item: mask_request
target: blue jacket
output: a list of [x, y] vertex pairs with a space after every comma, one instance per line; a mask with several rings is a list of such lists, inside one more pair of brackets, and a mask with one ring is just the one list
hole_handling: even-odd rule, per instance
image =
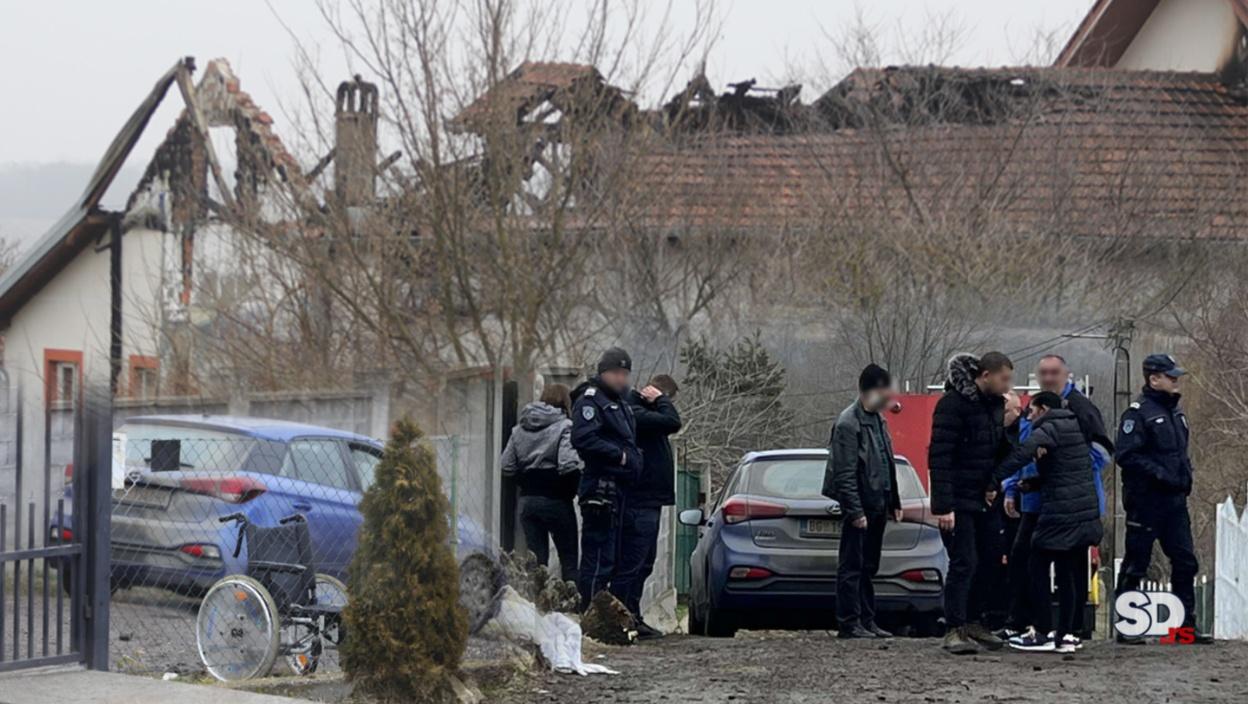
[[[1007, 498], [1011, 498], [1018, 502], [1021, 493], [1020, 511], [1027, 513], [1038, 513], [1042, 505], [1041, 493], [1037, 490], [1023, 492], [1019, 485], [1021, 481], [1038, 477], [1037, 467], [1033, 461], [1003, 481], [1003, 492]], [[1103, 517], [1106, 512], [1106, 502], [1101, 470], [1109, 463], [1105, 448], [1097, 446], [1102, 440], [1095, 431], [1090, 439], [1091, 451], [1091, 458], [1100, 513]], [[1020, 420], [1019, 443], [1025, 442], [1031, 431], [1031, 422], [1025, 417]], [[1074, 382], [1068, 382], [1061, 395], [1065, 400], [1074, 390]]]

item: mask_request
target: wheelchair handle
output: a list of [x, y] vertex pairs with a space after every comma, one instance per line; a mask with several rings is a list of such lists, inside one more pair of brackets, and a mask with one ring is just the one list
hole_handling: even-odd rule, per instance
[[245, 524], [247, 521], [246, 517], [242, 512], [238, 512], [224, 516], [218, 518], [219, 522], [224, 523], [234, 521], [238, 521]]
[[279, 524], [284, 525], [299, 522], [306, 522], [306, 517], [300, 513], [296, 513], [279, 519]]

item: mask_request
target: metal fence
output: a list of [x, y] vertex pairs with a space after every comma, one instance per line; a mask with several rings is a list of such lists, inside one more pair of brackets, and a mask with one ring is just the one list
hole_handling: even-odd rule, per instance
[[[273, 421], [208, 419], [132, 419], [115, 431], [112, 473], [111, 641], [113, 668], [132, 673], [215, 677], [228, 680], [338, 670], [338, 616], [347, 599], [346, 581], [363, 519], [358, 506], [382, 456], [382, 445], [355, 435]], [[470, 620], [478, 621], [491, 604], [501, 571], [493, 540], [479, 520], [478, 484], [465, 482], [464, 441], [457, 437], [428, 438], [453, 517], [450, 543], [467, 581], [477, 580], [486, 592], [469, 595]], [[485, 576], [471, 574], [484, 566]]]
[[108, 598], [97, 590], [94, 578], [107, 562], [108, 520], [89, 509], [102, 490], [89, 472], [71, 473], [69, 467], [96, 467], [108, 458], [107, 434], [112, 412], [106, 401], [84, 405], [82, 395], [45, 407], [43, 413], [34, 415], [40, 427], [30, 428], [24, 422], [20, 389], [9, 387], [7, 376], [0, 376], [0, 439], [3, 449], [3, 464], [0, 468], [3, 495], [0, 499], [0, 671], [72, 663], [103, 668], [107, 663]]

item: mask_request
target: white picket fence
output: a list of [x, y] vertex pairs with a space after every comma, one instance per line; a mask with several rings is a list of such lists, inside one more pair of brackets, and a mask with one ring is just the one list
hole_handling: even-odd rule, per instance
[[1221, 639], [1248, 639], [1248, 507], [1241, 515], [1230, 496], [1218, 506], [1216, 517], [1216, 555], [1214, 601], [1214, 636]]

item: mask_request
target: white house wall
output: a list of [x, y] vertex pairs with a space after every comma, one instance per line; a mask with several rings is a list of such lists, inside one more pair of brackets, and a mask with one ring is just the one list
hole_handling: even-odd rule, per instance
[[1232, 58], [1239, 35], [1240, 24], [1228, 0], [1162, 0], [1149, 17], [1117, 63], [1116, 67], [1127, 69], [1171, 70], [1211, 72], [1219, 70]]
[[[110, 250], [88, 246], [15, 313], [5, 334], [5, 370], [21, 401], [23, 473], [21, 496], [15, 496], [15, 476], [3, 476], [4, 501], [34, 502], [42, 512], [44, 468], [50, 466], [54, 498], [60, 492], [64, 465], [72, 459], [72, 413], [62, 411], [45, 416], [45, 350], [67, 350], [82, 354], [81, 379], [88, 392], [108, 389], [109, 377], [110, 309]], [[161, 234], [150, 230], [133, 230], [123, 238], [123, 328], [123, 375], [119, 381], [125, 390], [127, 362], [131, 354], [156, 356], [156, 333], [149, 323], [153, 287], [159, 288], [159, 268], [150, 269], [150, 262], [160, 262]], [[50, 417], [51, 453], [45, 458], [45, 421]]]

